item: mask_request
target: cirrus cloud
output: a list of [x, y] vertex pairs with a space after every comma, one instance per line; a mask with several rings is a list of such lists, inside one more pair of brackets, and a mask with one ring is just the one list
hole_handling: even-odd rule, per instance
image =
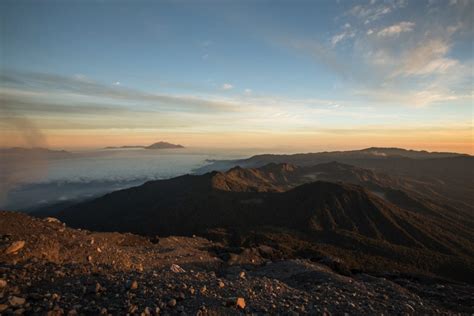
[[460, 63], [457, 60], [446, 57], [447, 53], [449, 52], [450, 46], [446, 40], [438, 39], [431, 39], [422, 42], [412, 50], [407, 52], [403, 58], [399, 69], [392, 74], [392, 77], [397, 76], [421, 76], [435, 74], [443, 74]]
[[377, 31], [377, 36], [384, 37], [397, 36], [402, 33], [407, 32], [413, 31], [415, 24], [414, 22], [410, 22], [404, 21], [399, 23], [398, 23], [385, 28], [384, 28], [378, 32]]

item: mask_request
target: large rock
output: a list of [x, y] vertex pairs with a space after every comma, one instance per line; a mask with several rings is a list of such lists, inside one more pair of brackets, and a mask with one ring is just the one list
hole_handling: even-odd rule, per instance
[[5, 254], [8, 254], [15, 253], [22, 249], [25, 245], [25, 241], [21, 241], [23, 240], [19, 241], [16, 241], [11, 244], [4, 250]]
[[245, 304], [245, 299], [241, 297], [231, 297], [233, 298], [229, 298], [226, 303], [226, 306], [239, 308], [240, 309], [245, 309], [246, 303]]
[[176, 264], [172, 264], [170, 268], [171, 271], [175, 273], [182, 273], [186, 272], [185, 270], [178, 265]]
[[62, 224], [62, 223], [59, 219], [52, 217], [46, 217], [44, 220], [49, 223], [53, 223]]

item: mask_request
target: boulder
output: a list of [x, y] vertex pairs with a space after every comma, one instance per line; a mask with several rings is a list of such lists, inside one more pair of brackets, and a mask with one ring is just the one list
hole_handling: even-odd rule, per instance
[[62, 224], [62, 223], [59, 219], [52, 217], [46, 217], [44, 220], [49, 223], [53, 223]]
[[25, 241], [21, 240], [22, 241], [16, 241], [10, 244], [11, 245], [7, 247], [4, 252], [7, 254], [15, 253], [22, 249], [25, 245]]
[[241, 297], [231, 297], [233, 298], [229, 298], [226, 302], [226, 306], [231, 307], [235, 307], [241, 309], [245, 309], [246, 305], [245, 299]]
[[171, 271], [175, 273], [181, 273], [186, 272], [185, 270], [178, 265], [176, 264], [172, 264], [170, 268]]

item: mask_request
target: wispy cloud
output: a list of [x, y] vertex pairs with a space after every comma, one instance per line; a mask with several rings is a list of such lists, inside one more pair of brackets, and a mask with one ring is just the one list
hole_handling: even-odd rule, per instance
[[43, 73], [29, 73], [13, 71], [8, 71], [3, 74], [2, 82], [4, 87], [8, 88], [13, 85], [17, 90], [23, 93], [37, 93], [46, 92], [51, 95], [58, 95], [65, 94], [71, 97], [95, 97], [118, 101], [125, 102], [143, 102], [161, 109], [177, 111], [181, 110], [194, 112], [205, 111], [235, 111], [239, 110], [230, 103], [224, 101], [209, 99], [191, 95], [172, 95], [146, 92], [117, 85], [108, 85], [91, 80], [85, 77], [77, 78], [77, 76], [69, 77], [55, 74]]
[[440, 39], [429, 39], [422, 42], [411, 50], [408, 50], [404, 55], [399, 69], [394, 72], [391, 76], [408, 76], [437, 74], [443, 74], [460, 63], [457, 60], [446, 57], [447, 53], [449, 52], [450, 46], [446, 40]]
[[403, 22], [398, 23], [382, 29], [376, 33], [378, 36], [383, 37], [397, 36], [401, 33], [408, 32], [412, 31], [416, 23], [412, 22], [403, 21]]
[[[452, 50], [458, 39], [473, 38], [472, 20], [466, 12], [472, 11], [474, 5], [472, 1], [461, 1], [451, 4], [443, 1], [427, 5], [432, 9], [426, 10], [418, 3], [409, 3], [387, 0], [389, 1], [372, 1], [366, 4], [357, 4], [336, 20], [340, 25], [346, 22], [351, 28], [343, 28], [329, 37], [330, 46], [326, 47], [317, 46], [317, 61], [331, 66], [338, 65], [334, 69], [346, 80], [351, 80], [348, 84], [352, 89], [354, 96], [364, 97], [369, 102], [378, 102], [382, 104], [402, 105], [418, 107], [424, 107], [435, 104], [450, 104], [468, 101], [472, 96], [472, 81], [474, 77], [472, 70], [472, 58], [453, 57]], [[341, 50], [336, 47], [339, 43], [350, 40], [352, 45], [344, 47], [344, 55], [350, 54], [352, 62], [347, 64], [338, 54]], [[411, 13], [411, 19], [387, 24], [385, 21], [404, 16], [408, 9]], [[321, 57], [321, 52], [331, 57], [329, 61]]]
[[[250, 89], [244, 90], [244, 94], [229, 96], [209, 95], [205, 97], [198, 97], [182, 95], [166, 95], [142, 92], [121, 86], [109, 86], [89, 79], [63, 76], [50, 74], [10, 72], [0, 88], [0, 101], [4, 106], [0, 114], [2, 121], [7, 121], [15, 117], [30, 117], [42, 127], [50, 129], [102, 129], [106, 128], [125, 129], [147, 128], [164, 129], [192, 129], [225, 130], [229, 129], [240, 130], [271, 130], [277, 126], [288, 129], [304, 128], [314, 122], [314, 116], [350, 116], [355, 114], [350, 111], [340, 111], [339, 104], [344, 101], [309, 98], [301, 99], [254, 94]], [[239, 121], [239, 125], [235, 126], [235, 120]], [[0, 128], [5, 127], [0, 123]]]
[[350, 23], [345, 23], [342, 28], [342, 31], [339, 33], [331, 37], [331, 43], [334, 48], [338, 43], [344, 41], [342, 40], [353, 38], [356, 34]]
[[368, 100], [375, 102], [386, 103], [396, 105], [404, 104], [411, 105], [415, 107], [425, 107], [434, 104], [447, 101], [469, 101], [473, 96], [468, 94], [462, 95], [452, 92], [447, 89], [443, 89], [437, 86], [432, 86], [421, 89], [404, 90], [395, 88], [373, 90], [369, 89], [365, 90], [358, 90], [354, 91], [355, 95], [363, 96]]
[[221, 89], [224, 90], [230, 90], [234, 88], [235, 87], [231, 84], [229, 83], [225, 83], [221, 85]]
[[350, 15], [355, 17], [362, 21], [365, 24], [369, 24], [377, 20], [378, 20], [396, 10], [405, 6], [405, 1], [401, 0], [389, 0], [378, 3], [374, 2], [376, 1], [371, 1], [367, 4], [359, 4], [351, 8], [345, 15]]

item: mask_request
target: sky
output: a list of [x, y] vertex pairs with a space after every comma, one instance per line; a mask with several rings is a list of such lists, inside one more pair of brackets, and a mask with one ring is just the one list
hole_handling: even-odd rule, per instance
[[0, 146], [43, 146], [52, 148], [79, 149], [126, 145], [143, 145], [163, 140], [191, 147], [228, 148], [261, 148], [265, 150], [309, 151], [353, 149], [376, 146], [473, 153], [473, 115], [474, 1], [467, 0], [271, 1], [91, 1], [41, 1], [5, 0], [0, 3], [1, 28], [0, 32]]

